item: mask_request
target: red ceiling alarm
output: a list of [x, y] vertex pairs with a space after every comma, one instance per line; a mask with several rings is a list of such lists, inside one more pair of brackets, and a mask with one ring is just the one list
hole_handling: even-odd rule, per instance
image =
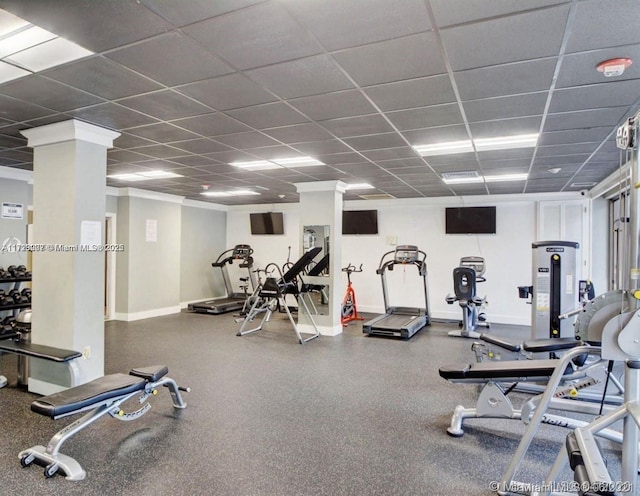
[[614, 77], [622, 75], [626, 68], [628, 68], [632, 63], [632, 58], [612, 58], [598, 63], [596, 67], [597, 71], [602, 73], [606, 77]]

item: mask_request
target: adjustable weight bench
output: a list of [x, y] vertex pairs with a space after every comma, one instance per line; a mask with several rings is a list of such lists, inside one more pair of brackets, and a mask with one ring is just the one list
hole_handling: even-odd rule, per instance
[[[48, 479], [58, 472], [65, 473], [66, 479], [76, 481], [85, 479], [86, 473], [76, 460], [59, 452], [62, 445], [65, 441], [106, 414], [123, 421], [135, 420], [146, 413], [152, 406], [145, 402], [149, 396], [157, 394], [157, 388], [164, 386], [169, 388], [174, 408], [183, 410], [186, 406], [179, 391], [189, 391], [189, 388], [179, 387], [174, 380], [166, 376], [169, 369], [165, 366], [152, 366], [143, 368], [132, 369], [128, 374], [111, 374], [81, 385], [35, 400], [31, 405], [31, 411], [50, 417], [54, 420], [90, 410], [90, 412], [61, 430], [52, 437], [46, 447], [38, 445], [20, 452], [18, 456], [22, 466], [26, 467], [34, 463], [45, 467], [44, 474]], [[121, 409], [121, 404], [139, 394], [138, 402], [143, 405], [138, 410], [128, 413]]]

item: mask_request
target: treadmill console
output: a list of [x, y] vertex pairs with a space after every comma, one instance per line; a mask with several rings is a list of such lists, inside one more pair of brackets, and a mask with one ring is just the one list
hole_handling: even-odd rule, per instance
[[395, 248], [394, 263], [398, 264], [402, 264], [413, 263], [417, 261], [419, 252], [417, 246], [411, 245], [400, 245]]
[[245, 259], [249, 258], [249, 257], [253, 251], [249, 245], [246, 245], [242, 244], [240, 245], [236, 245], [233, 250], [232, 255], [233, 259]]

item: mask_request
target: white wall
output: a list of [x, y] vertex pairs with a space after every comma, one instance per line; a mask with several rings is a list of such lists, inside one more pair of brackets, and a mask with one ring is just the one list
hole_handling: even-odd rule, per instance
[[[485, 257], [487, 267], [487, 282], [479, 284], [478, 293], [488, 298], [487, 316], [491, 322], [529, 325], [531, 308], [524, 300], [518, 298], [517, 286], [531, 285], [531, 243], [536, 240], [536, 202], [543, 198], [559, 198], [559, 196], [544, 196], [528, 195], [510, 198], [505, 196], [489, 199], [485, 197], [465, 198], [465, 206], [495, 205], [497, 209], [497, 235], [446, 235], [444, 224], [446, 206], [461, 206], [462, 199], [442, 198], [411, 200], [390, 200], [378, 202], [345, 202], [344, 209], [378, 209], [380, 234], [372, 236], [343, 236], [342, 267], [350, 262], [357, 265], [363, 264], [364, 273], [352, 275], [360, 311], [379, 312], [384, 311], [380, 277], [374, 273], [384, 252], [395, 249], [388, 242], [388, 237], [397, 238], [398, 244], [414, 244], [427, 253], [431, 315], [435, 318], [460, 319], [461, 311], [457, 305], [447, 305], [444, 296], [453, 292], [452, 272], [463, 256], [477, 255]], [[284, 212], [285, 236], [251, 236], [250, 231], [249, 212], [268, 211], [257, 206], [229, 207], [227, 227], [227, 244], [248, 243], [255, 249], [256, 266], [261, 267], [270, 262], [281, 264], [286, 260], [287, 246], [292, 246], [292, 259], [296, 259], [299, 253], [300, 239], [298, 205], [289, 204], [268, 209]], [[421, 296], [421, 281], [414, 266], [388, 273], [389, 301], [391, 305], [424, 306]], [[346, 277], [342, 276], [342, 287], [346, 287]]]

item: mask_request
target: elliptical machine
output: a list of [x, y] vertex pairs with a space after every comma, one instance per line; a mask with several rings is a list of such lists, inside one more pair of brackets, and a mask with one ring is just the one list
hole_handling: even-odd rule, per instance
[[345, 295], [342, 302], [341, 311], [341, 323], [343, 327], [347, 326], [349, 322], [356, 320], [364, 320], [364, 317], [360, 317], [358, 314], [356, 302], [356, 296], [351, 281], [350, 277], [352, 273], [363, 272], [362, 263], [358, 269], [353, 265], [349, 263], [347, 267], [340, 269], [347, 274], [348, 283]]
[[460, 330], [448, 332], [450, 336], [478, 339], [481, 333], [475, 331], [479, 327], [489, 328], [490, 326], [483, 311], [485, 305], [487, 304], [486, 297], [479, 297], [476, 293], [476, 284], [480, 282], [486, 282], [484, 275], [486, 268], [484, 257], [470, 256], [461, 258], [459, 266], [453, 269], [454, 291], [455, 295], [447, 295], [445, 299], [448, 304], [452, 304], [457, 301], [462, 309], [463, 317]]

